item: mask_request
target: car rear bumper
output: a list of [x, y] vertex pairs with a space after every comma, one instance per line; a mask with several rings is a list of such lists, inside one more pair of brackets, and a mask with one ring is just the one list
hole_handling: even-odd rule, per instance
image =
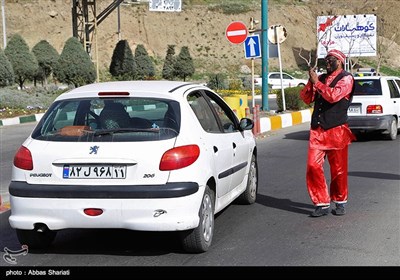
[[[31, 230], [39, 223], [45, 224], [51, 230], [57, 230], [71, 228], [114, 228], [144, 231], [179, 231], [191, 229], [197, 227], [199, 222], [199, 216], [198, 214], [204, 190], [204, 188], [197, 187], [197, 191], [191, 194], [185, 196], [165, 197], [143, 197], [139, 198], [115, 197], [102, 197], [90, 198], [71, 192], [71, 198], [64, 194], [59, 197], [51, 197], [25, 196], [15, 195], [16, 191], [15, 185], [10, 192], [11, 213], [9, 220], [11, 227], [19, 229]], [[90, 216], [85, 214], [84, 210], [89, 208], [101, 209], [103, 214], [96, 216]], [[79, 188], [89, 188], [92, 186], [79, 186]]]
[[390, 127], [390, 123], [392, 116], [388, 115], [384, 115], [386, 116], [349, 116], [348, 119], [348, 123], [351, 130], [362, 130], [367, 131], [384, 130], [388, 130]]
[[75, 185], [61, 185], [29, 184], [25, 182], [16, 181], [12, 181], [9, 186], [9, 191], [11, 195], [19, 197], [53, 198], [90, 198], [94, 199], [101, 198], [109, 198], [113, 199], [120, 198], [165, 198], [180, 197], [190, 195], [198, 191], [199, 187], [197, 183], [191, 182], [182, 182], [170, 183], [159, 185]]

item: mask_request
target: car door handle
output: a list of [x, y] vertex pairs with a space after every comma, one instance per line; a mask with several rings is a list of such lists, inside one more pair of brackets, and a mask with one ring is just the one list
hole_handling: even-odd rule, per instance
[[218, 148], [215, 146], [213, 146], [214, 153], [217, 153], [218, 152]]
[[234, 143], [232, 143], [233, 149], [235, 149], [236, 148], [236, 144]]

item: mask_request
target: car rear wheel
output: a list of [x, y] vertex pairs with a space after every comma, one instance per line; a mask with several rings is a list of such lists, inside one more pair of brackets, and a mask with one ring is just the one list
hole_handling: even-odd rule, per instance
[[255, 155], [252, 155], [252, 158], [249, 171], [246, 190], [238, 197], [237, 202], [241, 204], [251, 204], [255, 203], [257, 194], [258, 184], [258, 167]]
[[17, 236], [19, 241], [22, 245], [28, 245], [29, 250], [30, 249], [40, 249], [45, 248], [51, 245], [54, 240], [56, 236], [56, 232], [50, 230], [46, 228], [47, 229], [40, 229], [28, 230], [16, 229]]
[[200, 253], [204, 252], [208, 250], [211, 244], [214, 230], [214, 194], [207, 185], [206, 187], [201, 205], [200, 204], [199, 215], [200, 219], [198, 227], [194, 229], [182, 232], [181, 235], [182, 245], [185, 251], [192, 253]]
[[387, 137], [387, 139], [391, 140], [395, 140], [397, 137], [398, 130], [397, 127], [397, 122], [395, 118], [393, 116], [391, 119], [389, 130], [389, 134], [385, 137]]

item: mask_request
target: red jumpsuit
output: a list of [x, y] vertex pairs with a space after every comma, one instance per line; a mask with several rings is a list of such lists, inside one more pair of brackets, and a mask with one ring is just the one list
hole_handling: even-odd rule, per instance
[[[320, 126], [315, 129], [311, 128], [310, 131], [306, 178], [307, 188], [312, 202], [317, 206], [329, 206], [331, 201], [338, 203], [346, 203], [348, 198], [348, 146], [355, 138], [347, 124], [344, 124], [325, 130]], [[326, 78], [325, 84], [319, 81], [313, 85], [310, 80], [300, 93], [301, 99], [307, 104], [313, 103], [317, 90], [325, 100], [331, 103], [337, 102], [343, 98], [349, 99], [353, 84], [353, 79], [351, 75], [344, 77], [336, 83], [334, 89], [328, 86], [342, 70], [336, 70]], [[327, 156], [330, 166], [331, 180], [329, 192], [328, 190], [323, 167], [325, 156]]]

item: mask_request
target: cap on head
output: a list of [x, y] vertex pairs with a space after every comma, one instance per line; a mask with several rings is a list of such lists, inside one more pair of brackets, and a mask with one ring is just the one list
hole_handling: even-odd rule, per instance
[[325, 58], [329, 56], [333, 56], [335, 57], [342, 62], [343, 66], [345, 63], [346, 56], [340, 51], [335, 49], [331, 49], [333, 50], [330, 50], [327, 54]]

